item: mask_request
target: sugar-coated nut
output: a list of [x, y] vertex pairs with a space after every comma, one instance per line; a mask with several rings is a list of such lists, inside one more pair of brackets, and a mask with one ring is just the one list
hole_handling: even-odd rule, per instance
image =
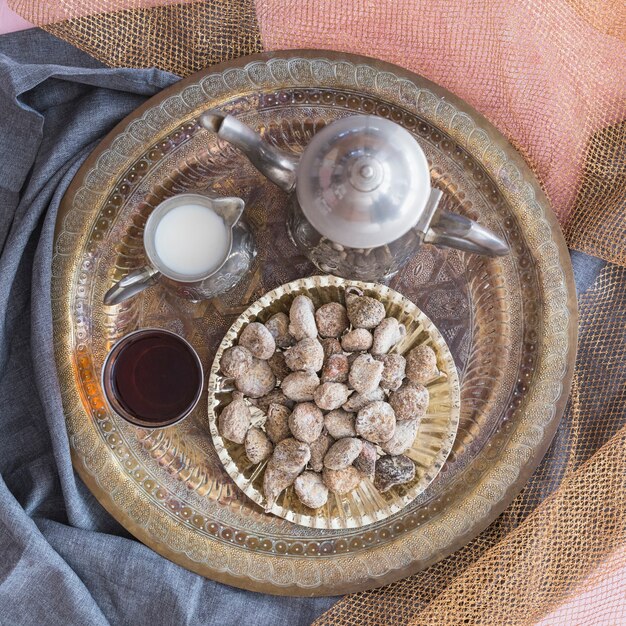
[[263, 478], [263, 492], [266, 498], [266, 504], [265, 509], [268, 513], [275, 503], [281, 492], [291, 485], [299, 475], [300, 471], [286, 471], [273, 462], [273, 456], [266, 466]]
[[341, 470], [335, 470], [324, 468], [322, 476], [324, 484], [334, 493], [338, 495], [345, 495], [357, 487], [363, 477], [353, 465]]
[[383, 363], [374, 359], [370, 354], [364, 354], [357, 357], [352, 364], [349, 375], [349, 382], [351, 387], [358, 393], [367, 393], [371, 392], [379, 386], [381, 380], [384, 367]]
[[354, 413], [350, 413], [340, 408], [340, 409], [332, 410], [324, 416], [324, 424], [326, 429], [331, 436], [336, 439], [340, 439], [346, 437], [354, 437], [357, 435], [355, 427], [355, 421], [356, 417]]
[[406, 376], [414, 383], [424, 384], [435, 378], [440, 374], [437, 365], [437, 358], [433, 349], [429, 346], [425, 344], [421, 344], [410, 351], [406, 356]]
[[372, 347], [373, 341], [373, 337], [371, 332], [364, 328], [355, 328], [342, 336], [341, 341], [341, 347], [347, 352], [354, 352], [367, 351]]
[[313, 303], [307, 296], [300, 295], [295, 297], [291, 305], [289, 316], [290, 320], [289, 329], [290, 334], [298, 341], [308, 337], [313, 338], [317, 338], [317, 328], [314, 313], [315, 311]]
[[322, 370], [321, 379], [321, 383], [332, 382], [338, 382], [345, 383], [348, 379], [349, 368], [348, 357], [343, 354], [332, 354], [327, 358]]
[[293, 371], [310, 371], [317, 372], [322, 369], [324, 362], [324, 351], [320, 342], [315, 338], [305, 338], [297, 343], [292, 347], [285, 351], [285, 361], [288, 368]]
[[394, 391], [400, 388], [405, 378], [406, 359], [401, 355], [396, 353], [393, 353], [378, 357], [384, 365], [380, 386], [384, 389], [391, 391]]
[[390, 455], [398, 455], [403, 454], [412, 447], [416, 437], [421, 419], [410, 419], [412, 420], [397, 421], [395, 431], [393, 437], [389, 440], [380, 444], [383, 451]]
[[273, 337], [278, 348], [286, 348], [295, 344], [295, 339], [289, 332], [289, 318], [287, 314], [282, 311], [271, 316], [265, 324], [265, 326]]
[[267, 414], [270, 404], [278, 404], [291, 408], [294, 406], [294, 402], [285, 396], [281, 389], [274, 389], [267, 394], [259, 398], [250, 400], [252, 404], [259, 408], [262, 412]]
[[342, 406], [348, 399], [351, 393], [347, 386], [342, 383], [328, 382], [320, 385], [314, 392], [314, 400], [318, 407], [324, 410], [333, 410]]
[[275, 376], [277, 380], [277, 384], [292, 371], [286, 366], [284, 352], [280, 350], [276, 350], [272, 356], [267, 360], [269, 366]]
[[[403, 454], [412, 447], [429, 400], [428, 390], [422, 385], [439, 376], [435, 351], [423, 343], [404, 356], [390, 352], [406, 335], [406, 328], [393, 317], [387, 317], [383, 303], [350, 287], [346, 292], [346, 307], [337, 302], [326, 303], [316, 310], [311, 299], [303, 295], [293, 298], [289, 313], [275, 313], [264, 325], [254, 321], [243, 328], [237, 345], [225, 351], [220, 360], [220, 369], [226, 377], [234, 378], [237, 390], [218, 418], [218, 426], [223, 438], [245, 445], [247, 458], [255, 465], [268, 460], [263, 480], [263, 490], [269, 511], [283, 490], [292, 485], [303, 505], [316, 509], [326, 504], [329, 490], [338, 495], [350, 493], [365, 476], [382, 492], [414, 479], [416, 471], [414, 462]], [[251, 427], [252, 416], [244, 396], [268, 415], [262, 427]], [[381, 447], [386, 456], [377, 458]]]
[[297, 402], [301, 402], [312, 401], [314, 396], [315, 391], [320, 384], [319, 377], [313, 372], [293, 372], [284, 379], [281, 384], [281, 388], [287, 397]]
[[385, 395], [384, 390], [379, 387], [370, 392], [365, 394], [354, 393], [342, 407], [345, 411], [352, 412], [357, 412], [372, 402], [376, 401], [385, 400]]
[[392, 488], [393, 486], [410, 482], [415, 476], [415, 465], [411, 459], [403, 455], [396, 456], [383, 456], [378, 459], [376, 463], [374, 483], [375, 487], [381, 492], [385, 492]]
[[235, 379], [235, 387], [246, 396], [252, 398], [259, 398], [267, 394], [274, 389], [276, 383], [276, 379], [267, 361], [253, 358], [251, 366], [242, 374]]
[[357, 358], [363, 354], [363, 352], [352, 352], [354, 353], [349, 353], [347, 356], [349, 367], [350, 369]]
[[314, 509], [326, 505], [329, 490], [323, 482], [321, 475], [315, 472], [310, 471], [306, 471], [297, 477], [294, 483], [294, 488], [298, 497], [302, 503], [309, 507]]
[[358, 435], [374, 443], [379, 444], [392, 438], [395, 432], [396, 421], [394, 412], [392, 408], [388, 403], [381, 401], [377, 401], [371, 403], [358, 412], [355, 423], [355, 428]]
[[282, 380], [291, 373], [291, 371], [286, 364], [285, 355], [283, 352], [277, 350], [268, 361], [270, 367], [277, 380]]
[[267, 500], [266, 511], [269, 511], [282, 491], [291, 485], [302, 471], [310, 457], [310, 451], [307, 445], [294, 439], [286, 439], [277, 444], [265, 470], [263, 481], [263, 491]]
[[330, 302], [319, 307], [315, 313], [315, 318], [319, 334], [323, 337], [338, 337], [347, 329], [349, 324], [345, 307], [341, 304], [337, 302]]
[[357, 438], [342, 438], [335, 442], [328, 451], [324, 459], [324, 467], [334, 470], [339, 470], [344, 469], [351, 465], [359, 455], [363, 446], [362, 440]]
[[276, 345], [273, 337], [267, 328], [262, 324], [258, 322], [251, 322], [242, 331], [237, 344], [248, 349], [254, 357], [264, 360], [269, 359], [274, 353], [276, 349]]
[[338, 339], [334, 338], [325, 338], [320, 341], [324, 351], [324, 360], [328, 359], [331, 355], [336, 354], [342, 354], [342, 348], [340, 343]]
[[382, 303], [374, 298], [353, 293], [346, 293], [346, 300], [347, 312], [350, 323], [356, 328], [361, 328], [374, 329], [385, 317], [385, 308]]
[[251, 416], [249, 408], [245, 402], [241, 393], [234, 392], [232, 400], [222, 411], [219, 417], [218, 424], [218, 428], [221, 435], [226, 439], [235, 443], [241, 444], [244, 442], [246, 435], [251, 423]]
[[289, 418], [289, 425], [291, 432], [295, 438], [306, 443], [311, 443], [318, 439], [322, 432], [324, 421], [324, 416], [321, 410], [313, 403], [309, 402], [305, 402], [296, 405]]
[[252, 464], [258, 464], [271, 456], [273, 448], [272, 444], [265, 433], [259, 428], [253, 427], [248, 430], [245, 439], [245, 447], [246, 455]]
[[363, 477], [374, 480], [375, 468], [377, 457], [377, 453], [375, 445], [370, 442], [363, 440], [363, 446], [359, 455], [354, 461], [353, 466], [361, 473]]
[[313, 443], [309, 444], [310, 446], [311, 456], [309, 461], [312, 469], [317, 472], [323, 471], [323, 460], [329, 448], [335, 440], [327, 433], [323, 432]]
[[392, 317], [387, 317], [381, 321], [379, 325], [375, 328], [373, 335], [373, 341], [371, 350], [372, 354], [385, 354], [397, 343], [406, 336], [406, 329], [404, 325], [399, 323], [397, 319]]
[[310, 459], [310, 448], [306, 443], [293, 438], [289, 438], [281, 441], [275, 446], [272, 458], [272, 462], [286, 471], [294, 471], [301, 472]]
[[278, 404], [270, 404], [267, 411], [267, 418], [264, 425], [266, 433], [271, 441], [275, 444], [283, 440], [291, 437], [291, 431], [289, 425], [289, 418], [291, 411], [288, 407]]
[[422, 418], [428, 408], [429, 400], [429, 394], [427, 389], [423, 385], [406, 382], [396, 391], [389, 394], [389, 402], [394, 410], [397, 420], [402, 421]]
[[245, 372], [252, 364], [253, 357], [249, 350], [242, 346], [236, 345], [229, 348], [224, 351], [220, 360], [220, 370], [228, 377], [235, 378]]

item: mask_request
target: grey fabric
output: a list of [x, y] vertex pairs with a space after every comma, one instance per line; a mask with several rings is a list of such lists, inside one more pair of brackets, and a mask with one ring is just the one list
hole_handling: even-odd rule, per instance
[[570, 250], [570, 254], [576, 285], [577, 294], [579, 297], [592, 287], [597, 277], [606, 264], [605, 260], [574, 250]]
[[62, 195], [83, 160], [107, 131], [151, 95], [176, 81], [177, 77], [155, 70], [106, 69], [88, 56], [41, 31], [31, 30], [0, 37], [0, 625], [32, 625], [171, 624], [225, 625], [236, 624], [287, 626], [310, 623], [336, 599], [281, 598], [247, 592], [209, 581], [171, 563], [133, 539], [102, 508], [72, 470], [52, 350], [52, 324], [50, 304], [50, 269], [55, 216]]

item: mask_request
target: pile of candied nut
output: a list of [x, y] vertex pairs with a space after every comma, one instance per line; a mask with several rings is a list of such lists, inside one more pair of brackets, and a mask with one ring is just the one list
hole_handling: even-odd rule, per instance
[[[346, 289], [346, 307], [336, 301], [321, 305], [317, 310], [309, 297], [301, 295], [294, 298], [288, 314], [278, 312], [265, 323], [251, 322], [243, 330], [236, 345], [224, 351], [220, 364], [221, 373], [233, 379], [237, 390], [219, 416], [218, 427], [223, 438], [245, 446], [246, 455], [254, 465], [269, 459], [263, 478], [263, 489], [269, 511], [283, 490], [292, 485], [302, 503], [314, 509], [325, 505], [330, 491], [341, 496], [356, 488], [363, 478], [372, 479], [377, 490], [384, 492], [415, 477], [415, 464], [405, 453], [412, 447], [420, 422], [428, 407], [429, 393], [424, 385], [439, 375], [435, 352], [425, 343], [414, 348], [405, 356], [389, 351], [406, 335], [406, 328], [393, 317], [386, 317], [385, 307], [381, 302], [354, 289]], [[262, 426], [252, 426], [252, 415], [246, 398], [267, 416]]]

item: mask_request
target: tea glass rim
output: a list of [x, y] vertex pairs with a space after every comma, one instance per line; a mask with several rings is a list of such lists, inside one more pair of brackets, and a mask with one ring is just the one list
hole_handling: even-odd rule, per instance
[[[106, 356], [102, 366], [100, 380], [104, 398], [110, 410], [131, 425], [153, 430], [168, 427], [179, 423], [190, 415], [196, 407], [202, 396], [204, 389], [204, 380], [205, 374], [202, 362], [195, 348], [183, 337], [177, 333], [163, 328], [153, 327], [147, 327], [134, 330], [119, 338], [111, 347]], [[125, 411], [115, 397], [112, 385], [107, 384], [107, 377], [112, 371], [110, 364], [115, 352], [120, 350], [122, 345], [134, 336], [150, 332], [158, 332], [173, 336], [185, 344], [194, 358], [199, 369], [200, 381], [194, 400], [182, 414], [171, 420], [165, 420], [159, 423], [147, 422]]]
[[178, 203], [181, 199], [200, 204], [214, 211], [219, 217], [224, 218], [217, 213], [212, 205], [213, 200], [218, 199], [207, 195], [192, 193], [184, 193], [172, 196], [162, 201], [156, 206], [148, 217], [144, 228], [143, 239], [144, 249], [151, 265], [165, 277], [177, 282], [190, 284], [206, 280], [221, 270], [231, 255], [233, 243], [232, 227], [224, 222], [228, 238], [228, 246], [223, 259], [219, 266], [207, 273], [197, 274], [192, 277], [172, 270], [162, 263], [156, 251], [154, 243], [157, 226], [166, 214], [182, 205]]

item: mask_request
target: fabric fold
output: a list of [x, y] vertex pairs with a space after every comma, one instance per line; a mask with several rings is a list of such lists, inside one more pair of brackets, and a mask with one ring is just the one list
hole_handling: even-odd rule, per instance
[[134, 539], [105, 511], [73, 471], [54, 359], [50, 284], [54, 229], [58, 206], [75, 173], [99, 140], [116, 124], [150, 96], [178, 80], [175, 75], [156, 70], [106, 69], [87, 55], [37, 29], [0, 37], [0, 430], [0, 623], [27, 625], [76, 624], [228, 624], [251, 623], [274, 626], [308, 624], [333, 603], [334, 599], [281, 598], [246, 592], [210, 581], [171, 563]]

